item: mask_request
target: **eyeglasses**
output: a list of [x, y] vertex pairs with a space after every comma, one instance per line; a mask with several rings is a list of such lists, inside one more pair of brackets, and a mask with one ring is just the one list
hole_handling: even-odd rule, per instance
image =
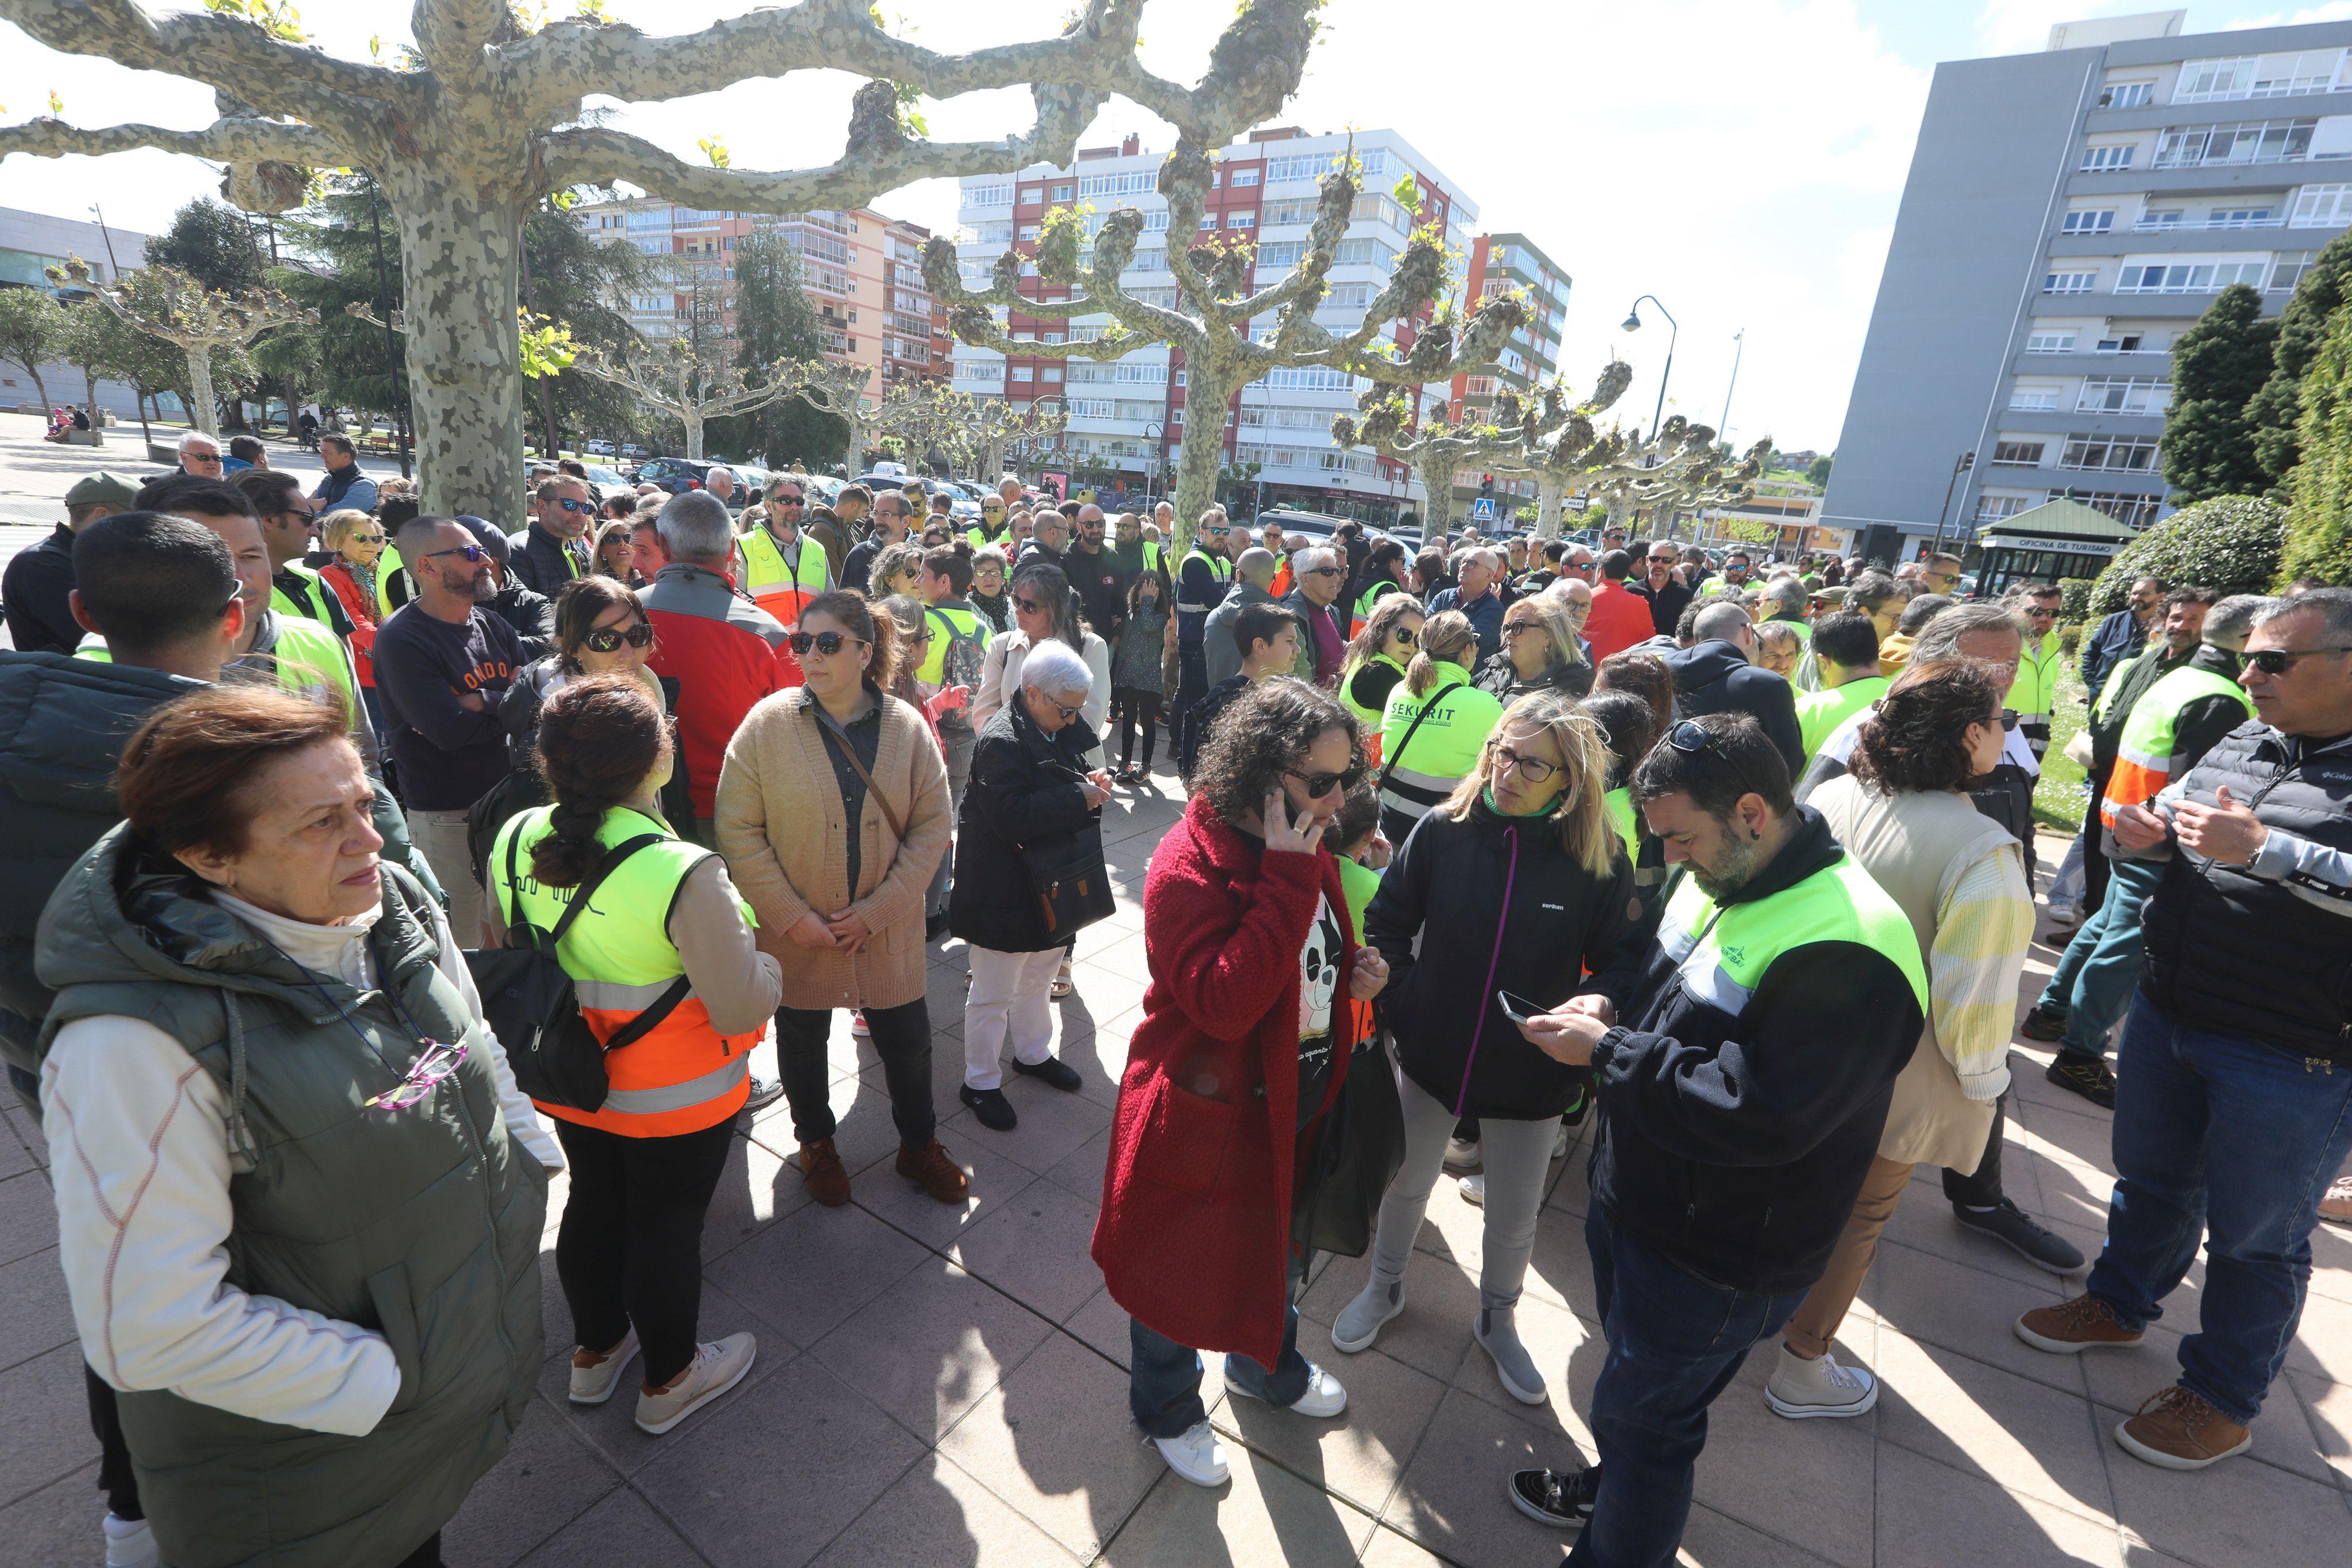
[[1560, 769], [1559, 765], [1521, 754], [1490, 737], [1487, 743], [1495, 757], [1498, 769], [1515, 770], [1530, 784], [1543, 784]]
[[1020, 612], [1033, 614], [1045, 613], [1049, 608], [1045, 602], [1026, 597], [1016, 595], [1013, 600], [1014, 606]]
[[1695, 720], [1685, 719], [1672, 726], [1666, 735], [1666, 742], [1679, 752], [1695, 753], [1709, 749], [1715, 738], [1711, 731]]
[[1540, 622], [1531, 620], [1507, 623], [1503, 629], [1504, 634], [1507, 636], [1528, 632], [1539, 632], [1543, 630]]
[[565, 497], [558, 497], [555, 501], [564, 510], [575, 513], [593, 513], [595, 508], [593, 502]]
[[797, 495], [781, 495], [772, 498], [771, 506], [785, 507], [801, 507], [804, 505], [803, 498]]
[[1335, 577], [1341, 575], [1340, 569], [1336, 566], [1328, 566], [1320, 568], [1307, 569], [1306, 575]]
[[655, 633], [650, 624], [643, 621], [637, 621], [625, 629], [604, 627], [591, 629], [583, 640], [586, 647], [601, 653], [610, 653], [617, 651], [625, 642], [632, 648], [644, 649], [653, 642]]
[[1399, 627], [1392, 632], [1393, 640], [1401, 646], [1416, 646], [1418, 633], [1412, 629]]
[[796, 632], [790, 635], [788, 643], [795, 656], [804, 657], [813, 650], [827, 658], [841, 653], [845, 645], [866, 646], [866, 642], [837, 632], [827, 632], [814, 634]]
[[2292, 664], [2298, 661], [2315, 655], [2352, 652], [2352, 646], [2330, 645], [2303, 650], [2287, 650], [2271, 649], [2247, 653], [2243, 657], [2248, 665], [2268, 675], [2276, 676], [2284, 674]]
[[1076, 706], [1066, 705], [1040, 691], [1038, 695], [1047, 706], [1056, 710], [1065, 723], [1076, 722], [1083, 715], [1083, 705]]
[[443, 556], [455, 555], [462, 556], [469, 562], [478, 563], [484, 559], [488, 553], [478, 544], [467, 544], [451, 549], [425, 553], [421, 559], [429, 559]]
[[220, 465], [223, 461], [222, 454], [215, 453], [189, 452], [183, 455], [184, 461], [198, 464]]
[[1318, 772], [1309, 774], [1289, 769], [1284, 769], [1285, 776], [1300, 780], [1309, 799], [1321, 799], [1329, 793], [1336, 785], [1344, 791], [1353, 789], [1368, 774], [1367, 765], [1358, 761], [1340, 772]]
[[2026, 616], [2032, 619], [2042, 620], [2053, 619], [2059, 612], [2055, 607], [2048, 608], [2030, 605], [2023, 611]]
[[401, 1083], [363, 1102], [365, 1107], [396, 1111], [414, 1107], [456, 1072], [466, 1059], [468, 1047], [463, 1039], [452, 1046], [425, 1038], [419, 1042], [426, 1048], [411, 1065]]

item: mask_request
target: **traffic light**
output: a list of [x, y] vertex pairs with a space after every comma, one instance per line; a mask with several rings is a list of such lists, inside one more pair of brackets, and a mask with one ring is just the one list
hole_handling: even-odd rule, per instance
[[1492, 498], [1495, 489], [1495, 480], [1493, 475], [1487, 474], [1482, 476], [1480, 494], [1482, 497]]

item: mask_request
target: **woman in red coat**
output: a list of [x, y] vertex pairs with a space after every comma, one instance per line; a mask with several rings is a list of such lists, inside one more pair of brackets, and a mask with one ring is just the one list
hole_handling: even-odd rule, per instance
[[1387, 966], [1374, 948], [1358, 948], [1334, 859], [1320, 845], [1324, 828], [1361, 773], [1356, 720], [1333, 696], [1285, 676], [1256, 685], [1228, 708], [1202, 750], [1186, 814], [1155, 852], [1144, 894], [1146, 952], [1151, 977], [1122, 1082], [1092, 1253], [1131, 1323], [1131, 1411], [1175, 1471], [1201, 1486], [1220, 1485], [1229, 1469], [1200, 1396], [1201, 1348], [1227, 1351], [1227, 1391], [1317, 1417], [1337, 1416], [1346, 1406], [1346, 1390], [1298, 1354], [1293, 1286], [1305, 1263], [1289, 1246], [1295, 1155], [1341, 1088], [1352, 1042], [1339, 991], [1369, 1001], [1387, 980]]

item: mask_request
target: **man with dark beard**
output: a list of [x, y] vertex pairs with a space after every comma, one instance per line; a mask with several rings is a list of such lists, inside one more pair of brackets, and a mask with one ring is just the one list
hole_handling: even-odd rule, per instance
[[1716, 714], [1677, 723], [1633, 774], [1630, 790], [1671, 864], [1682, 864], [1647, 957], [1616, 996], [1603, 983], [1520, 1026], [1528, 1040], [1559, 1061], [1593, 1069], [1603, 1128], [1585, 1228], [1609, 1354], [1595, 1385], [1590, 1419], [1600, 1462], [1580, 1471], [1522, 1470], [1510, 1479], [1513, 1501], [1528, 1516], [1580, 1533], [1571, 1564], [1669, 1563], [1686, 1520], [1709, 1405], [1732, 1382], [1753, 1343], [1780, 1332], [1832, 1257], [1875, 1154], [1895, 1082], [1918, 1040], [1928, 988], [1907, 916], [1833, 838], [1819, 812], [1795, 804], [1781, 752], [1748, 716]]

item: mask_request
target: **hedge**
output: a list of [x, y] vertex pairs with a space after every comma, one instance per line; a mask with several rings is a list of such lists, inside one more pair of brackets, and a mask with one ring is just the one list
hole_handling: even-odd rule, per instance
[[2222, 497], [2185, 507], [2152, 527], [2118, 554], [2092, 585], [2087, 610], [2091, 615], [2104, 615], [2124, 608], [2131, 583], [2153, 575], [2171, 585], [2195, 583], [2223, 595], [2268, 592], [2280, 568], [2286, 513], [2279, 505], [2255, 497]]

